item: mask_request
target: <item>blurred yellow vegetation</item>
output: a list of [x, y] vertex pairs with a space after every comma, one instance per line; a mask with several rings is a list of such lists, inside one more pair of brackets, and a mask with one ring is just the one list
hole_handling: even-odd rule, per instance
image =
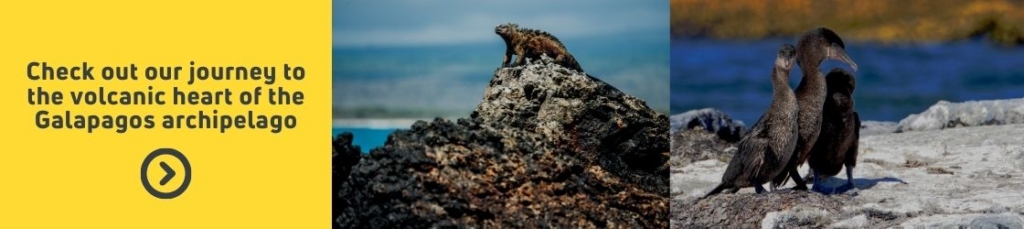
[[884, 43], [905, 42], [941, 42], [986, 35], [993, 41], [1000, 44], [1024, 44], [1024, 0], [982, 0], [972, 1], [950, 0], [906, 0], [902, 1], [872, 0], [671, 0], [672, 35], [676, 38], [695, 37], [706, 37], [718, 39], [756, 39], [768, 37], [782, 37], [796, 36], [811, 28], [823, 26], [831, 28], [850, 40], [875, 41]]

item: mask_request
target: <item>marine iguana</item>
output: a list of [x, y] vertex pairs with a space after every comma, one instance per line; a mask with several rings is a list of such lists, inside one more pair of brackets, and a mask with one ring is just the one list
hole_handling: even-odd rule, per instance
[[[525, 58], [530, 58], [537, 61], [543, 53], [553, 58], [555, 63], [567, 68], [580, 72], [584, 72], [583, 71], [576, 59], [571, 55], [563, 44], [557, 38], [550, 34], [543, 31], [525, 28], [520, 28], [516, 23], [509, 23], [500, 25], [495, 28], [495, 33], [503, 39], [506, 45], [506, 49], [502, 65], [504, 67], [519, 66], [525, 64]], [[517, 56], [515, 62], [510, 64], [510, 60], [513, 54]]]

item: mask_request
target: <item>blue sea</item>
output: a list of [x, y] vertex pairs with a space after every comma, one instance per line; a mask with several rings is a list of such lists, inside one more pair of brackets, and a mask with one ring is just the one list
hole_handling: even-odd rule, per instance
[[[335, 108], [334, 118], [402, 118], [467, 117], [479, 102], [495, 70], [500, 67], [506, 47], [498, 36], [488, 42], [451, 45], [398, 46], [376, 47], [335, 47], [333, 51], [333, 104]], [[589, 37], [567, 38], [562, 40], [588, 73], [646, 101], [652, 108], [665, 112], [669, 109], [669, 87], [666, 83], [669, 78], [669, 40], [665, 30], [658, 29], [622, 35], [616, 35], [593, 38]]]
[[362, 128], [336, 127], [332, 129], [332, 139], [336, 137], [343, 132], [353, 132], [353, 145], [357, 145], [361, 147], [361, 150], [364, 154], [369, 152], [371, 149], [382, 146], [386, 143], [389, 135], [397, 129], [384, 129]]
[[[947, 43], [890, 45], [871, 43], [847, 43], [847, 53], [860, 66], [856, 73], [855, 108], [863, 120], [898, 121], [911, 114], [920, 113], [940, 100], [955, 102], [975, 100], [1003, 99], [1024, 97], [1024, 48], [999, 46], [980, 39]], [[771, 102], [770, 73], [778, 47], [785, 43], [795, 44], [795, 39], [769, 39], [750, 42], [711, 40], [674, 40], [671, 45], [671, 110], [673, 114], [706, 107], [717, 108], [752, 126]], [[826, 73], [834, 67], [850, 68], [841, 62], [828, 60], [823, 64], [822, 71]], [[791, 73], [790, 88], [795, 88], [801, 77], [800, 69], [795, 67]]]

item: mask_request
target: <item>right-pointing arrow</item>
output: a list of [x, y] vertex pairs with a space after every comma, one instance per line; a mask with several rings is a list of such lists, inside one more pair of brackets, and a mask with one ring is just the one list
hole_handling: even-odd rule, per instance
[[161, 167], [166, 173], [166, 175], [160, 180], [159, 184], [162, 186], [164, 185], [172, 179], [176, 174], [173, 169], [164, 162], [160, 162], [159, 164]]

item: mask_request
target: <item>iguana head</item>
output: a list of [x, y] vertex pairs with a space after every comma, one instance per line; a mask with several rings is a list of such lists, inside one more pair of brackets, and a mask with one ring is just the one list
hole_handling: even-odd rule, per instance
[[498, 25], [495, 29], [495, 33], [501, 36], [506, 37], [507, 37], [514, 33], [514, 31], [518, 30], [518, 25], [514, 23], [506, 23], [508, 24], [504, 24]]

